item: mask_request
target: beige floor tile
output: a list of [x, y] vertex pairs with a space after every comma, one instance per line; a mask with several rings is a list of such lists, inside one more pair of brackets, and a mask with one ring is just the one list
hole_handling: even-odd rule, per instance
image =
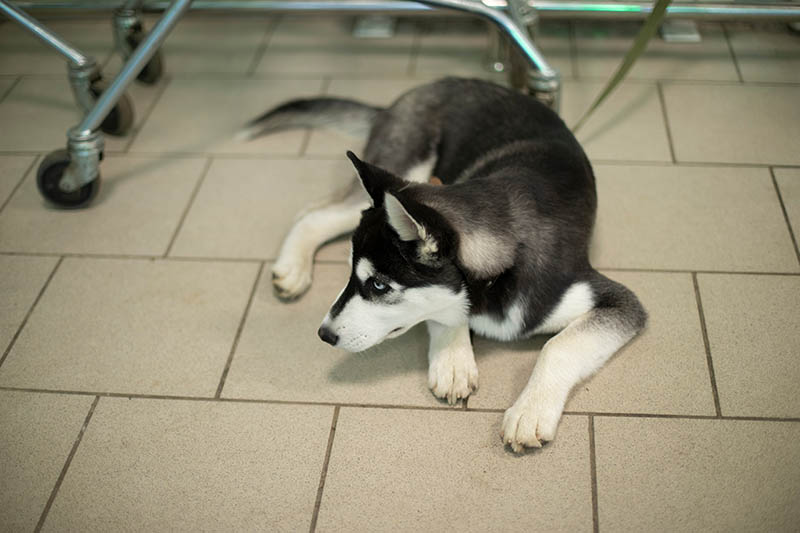
[[789, 82], [796, 83], [800, 82], [800, 37], [790, 32], [783, 23], [772, 25], [731, 24], [728, 27], [730, 42], [744, 80], [758, 82]]
[[176, 79], [171, 81], [143, 128], [129, 149], [138, 152], [159, 152], [273, 154], [298, 155], [306, 133], [301, 130], [247, 141], [236, 140], [235, 136], [245, 123], [283, 101], [310, 95], [318, 95], [321, 91], [321, 82], [317, 80], [242, 80]]
[[414, 531], [427, 530], [450, 531], [590, 531], [592, 526], [587, 423], [586, 417], [568, 417], [563, 423], [557, 440], [542, 450], [520, 457], [503, 448], [499, 435], [502, 415], [493, 413], [476, 413], [342, 408], [339, 418], [318, 519], [318, 531]]
[[[584, 125], [577, 136], [591, 160], [599, 159], [635, 161], [671, 161], [670, 148], [657, 88], [655, 84], [636, 82], [622, 83]], [[603, 88], [603, 82], [572, 82], [568, 81], [563, 84], [562, 97], [562, 117], [570, 128], [574, 126]]]
[[[259, 47], [266, 38], [271, 28], [274, 24], [273, 19], [255, 14], [247, 17], [222, 15], [218, 13], [213, 16], [190, 15], [180, 20], [161, 48], [166, 73], [170, 75], [214, 73], [247, 73], [256, 57]], [[110, 68], [118, 69], [122, 63], [121, 57], [117, 53], [106, 66], [106, 71]], [[160, 17], [145, 17], [145, 29], [150, 30]]]
[[781, 195], [795, 238], [800, 237], [800, 169], [775, 169], [774, 171]]
[[285, 73], [316, 76], [335, 73], [389, 73], [404, 74], [408, 71], [415, 29], [411, 23], [400, 22], [397, 26], [395, 36], [388, 39], [358, 39], [351, 36], [354, 18], [342, 17], [286, 17], [277, 25], [256, 71], [260, 73]]
[[339, 190], [353, 180], [349, 160], [237, 160], [217, 159], [212, 165], [188, 214], [171, 252], [175, 256], [253, 258], [276, 258], [281, 243], [297, 213], [303, 208]]
[[0, 385], [65, 390], [207, 396], [214, 395], [248, 299], [257, 270], [256, 264], [104, 259], [69, 259], [64, 260], [0, 370]]
[[57, 257], [40, 257], [8, 256], [0, 255], [0, 293], [2, 297], [0, 301], [0, 355], [4, 353], [27, 313], [57, 262]]
[[[66, 76], [47, 78], [23, 78], [0, 103], [0, 122], [14, 126], [0, 129], [0, 150], [11, 151], [43, 151], [47, 152], [65, 147], [68, 129], [78, 124], [82, 116], [73, 98]], [[124, 151], [140, 127], [144, 118], [149, 112], [162, 88], [158, 86], [146, 86], [134, 83], [128, 90], [128, 94], [133, 104], [134, 112], [134, 125], [130, 133], [122, 137], [104, 136], [106, 152]]]
[[107, 531], [124, 527], [144, 531], [300, 531], [309, 528], [334, 409], [330, 407], [234, 404], [217, 402], [138, 400], [103, 398], [98, 405], [44, 525], [44, 531]]
[[[701, 24], [699, 28], [702, 39], [701, 43], [669, 43], [656, 36], [650, 42], [645, 53], [639, 58], [627, 76], [631, 79], [731, 80], [738, 81], [738, 75], [722, 27], [718, 24]], [[592, 77], [609, 78], [618, 67], [641, 27], [641, 22], [592, 22], [578, 24], [576, 28], [576, 39], [578, 72], [581, 77]]]
[[[334, 79], [327, 90], [325, 95], [350, 98], [374, 105], [387, 106], [402, 94], [415, 87], [422, 85], [424, 81], [416, 79], [376, 80]], [[347, 149], [362, 154], [365, 143], [365, 139], [330, 130], [318, 129], [312, 132], [305, 154], [313, 156], [337, 156], [343, 159]]]
[[93, 401], [91, 396], [70, 396], [7, 391], [0, 391], [0, 459], [0, 476], [3, 488], [0, 492], [0, 528], [4, 531], [33, 531], [48, 500]]
[[47, 205], [37, 189], [34, 175], [29, 176], [0, 215], [0, 251], [63, 253], [135, 254], [159, 255], [164, 254], [207, 162], [202, 159], [164, 159], [108, 156], [100, 165], [102, 180], [99, 194], [89, 208], [80, 210], [58, 210]]
[[35, 158], [31, 156], [0, 156], [0, 207], [5, 203], [22, 180], [26, 173], [31, 168]]
[[[674, 414], [713, 415], [715, 411], [692, 279], [688, 274], [609, 272], [607, 276], [624, 284], [637, 294], [650, 315], [647, 328], [591, 379], [577, 388], [567, 406], [567, 410], [597, 412], [624, 412]], [[480, 374], [480, 389], [469, 401], [469, 407], [504, 409], [511, 406], [528, 381], [538, 354], [547, 337], [540, 337], [514, 343], [501, 343], [476, 337], [474, 345]]]
[[601, 531], [767, 531], [793, 531], [800, 522], [800, 508], [797, 504], [797, 496], [800, 491], [800, 424], [720, 420], [682, 420], [626, 418], [595, 418], [599, 526]]
[[[495, 58], [491, 57], [489, 25], [485, 22], [469, 19], [451, 19], [433, 20], [422, 21], [421, 26], [418, 52], [414, 62], [414, 71], [418, 74], [424, 74], [440, 76], [449, 75], [474, 76], [483, 77], [494, 73], [490, 65]], [[536, 43], [551, 67], [559, 71], [563, 78], [572, 77], [572, 67], [569, 38], [569, 26], [562, 23], [547, 22], [542, 24]]]
[[281, 400], [428, 406], [443, 406], [427, 388], [427, 333], [422, 325], [401, 337], [359, 354], [351, 354], [329, 347], [318, 338], [316, 332], [324, 316], [347, 281], [350, 269], [345, 265], [319, 265], [315, 266], [315, 279], [309, 292], [298, 301], [288, 304], [280, 302], [273, 294], [269, 275], [263, 275], [239, 343], [223, 392], [225, 398], [253, 398]]
[[798, 264], [774, 187], [767, 169], [747, 168], [596, 165], [599, 208], [591, 252], [592, 263], [598, 267], [797, 272]]
[[709, 85], [668, 83], [664, 87], [665, 105], [677, 160], [684, 161], [767, 164], [800, 164], [800, 147], [797, 142], [800, 137], [800, 86]]
[[797, 393], [797, 384], [800, 380], [800, 367], [796, 361], [800, 351], [800, 338], [797, 334], [798, 320], [798, 303], [800, 299], [800, 278], [793, 276], [701, 275], [698, 278], [719, 395], [722, 415], [800, 417], [800, 397]]
[[[26, 30], [15, 24], [9, 22], [4, 24], [0, 36], [0, 74], [57, 74], [66, 76], [67, 60], [57, 52], [46, 45]], [[114, 50], [111, 18], [110, 14], [103, 17], [82, 18], [56, 20], [52, 19], [40, 19], [44, 25], [78, 50], [83, 54], [93, 56], [100, 66]], [[38, 17], [37, 13], [32, 13], [33, 17]]]

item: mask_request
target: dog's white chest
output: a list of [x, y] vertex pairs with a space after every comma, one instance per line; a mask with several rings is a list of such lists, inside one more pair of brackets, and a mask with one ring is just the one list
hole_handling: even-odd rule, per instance
[[525, 303], [522, 299], [518, 299], [515, 303], [510, 306], [503, 317], [499, 318], [486, 314], [480, 314], [471, 316], [469, 322], [470, 328], [480, 335], [490, 338], [505, 341], [516, 339], [522, 334], [524, 325], [524, 315]]

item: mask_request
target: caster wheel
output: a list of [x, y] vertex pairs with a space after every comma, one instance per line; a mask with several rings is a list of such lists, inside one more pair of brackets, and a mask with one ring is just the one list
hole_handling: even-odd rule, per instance
[[100, 179], [99, 175], [91, 182], [74, 191], [64, 191], [59, 187], [59, 183], [70, 161], [70, 157], [66, 149], [62, 149], [49, 153], [39, 166], [37, 173], [37, 186], [42, 196], [54, 205], [58, 207], [67, 209], [85, 207], [96, 196], [100, 185]]
[[[163, 57], [160, 50], [157, 50], [150, 60], [141, 71], [136, 78], [144, 84], [151, 85], [156, 84], [162, 76], [164, 70]], [[145, 35], [141, 27], [137, 27], [130, 35], [125, 38], [132, 51], [135, 50], [144, 39]]]
[[[132, 102], [127, 94], [123, 94], [117, 103], [112, 109], [101, 124], [101, 130], [105, 133], [117, 136], [123, 136], [130, 130], [133, 125], [134, 119], [134, 110]], [[100, 94], [107, 89], [108, 85], [104, 80], [100, 79], [92, 82], [90, 89], [95, 98], [99, 98]]]

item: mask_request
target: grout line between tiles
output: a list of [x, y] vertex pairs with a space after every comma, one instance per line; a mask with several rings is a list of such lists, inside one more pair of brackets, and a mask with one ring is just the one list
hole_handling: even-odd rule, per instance
[[[340, 155], [308, 154], [301, 156], [296, 153], [280, 153], [274, 154], [252, 153], [183, 152], [160, 152], [107, 150], [106, 154], [136, 158], [187, 159], [185, 158], [211, 157], [218, 159], [260, 160], [264, 161], [289, 160], [327, 161], [343, 159]], [[780, 163], [773, 163], [705, 161], [678, 161], [674, 162], [661, 160], [626, 160], [593, 158], [592, 165], [656, 166], [680, 167], [757, 168], [767, 169], [771, 167], [791, 169], [800, 169], [800, 164]], [[0, 150], [0, 155], [38, 156], [42, 154], [42, 150]]]
[[800, 272], [771, 272], [749, 271], [704, 270], [676, 269], [653, 269], [643, 268], [621, 267], [611, 267], [595, 266], [595, 270], [608, 271], [657, 273], [709, 274], [720, 275], [743, 275], [766, 276], [799, 276]]
[[730, 38], [729, 32], [726, 24], [721, 24], [723, 33], [734, 65], [740, 83], [744, 83], [745, 81], [741, 71], [740, 65]]
[[770, 171], [771, 177], [786, 223], [796, 254], [799, 264], [800, 262], [800, 249], [798, 249], [798, 243], [791, 224], [780, 189], [778, 185], [774, 170], [771, 166]]
[[321, 502], [329, 464], [337, 424], [340, 410], [340, 406], [336, 405], [334, 409], [332, 421], [328, 441], [317, 493], [309, 531], [313, 533], [316, 529]]
[[[170, 256], [142, 254], [113, 254], [91, 253], [5, 251], [0, 251], [0, 256], [49, 257], [57, 257], [87, 259], [119, 259], [142, 260], [157, 260], [183, 262], [221, 262], [244, 263], [272, 263], [277, 258], [271, 257], [263, 257], [241, 258], [220, 256], [216, 257], [170, 255]], [[706, 270], [693, 269], [620, 267], [599, 266], [595, 265], [596, 270], [612, 272], [631, 272], [673, 274], [690, 274], [737, 275], [799, 277], [800, 272], [752, 271]], [[314, 265], [342, 265], [347, 264], [346, 259], [315, 259]]]
[[[305, 156], [313, 134], [313, 128], [305, 128], [298, 154], [300, 158]], [[331, 84], [334, 79], [330, 76], [327, 75], [322, 77], [320, 84], [319, 95], [327, 95]]]
[[265, 265], [265, 263], [261, 262], [256, 276], [245, 308], [235, 335], [233, 343], [217, 388], [215, 395], [215, 399], [220, 399], [223, 388], [232, 363], [233, 358], [236, 350], [244, 327], [255, 297]]
[[7, 90], [0, 94], [0, 103], [2, 103], [5, 98], [11, 93], [14, 88], [18, 85], [22, 78], [22, 76], [16, 76], [14, 80], [10, 85]]
[[[255, 258], [209, 257], [172, 256], [137, 254], [111, 254], [89, 253], [28, 252], [6, 251], [0, 251], [0, 255], [15, 256], [46, 257], [59, 257], [85, 259], [115, 259], [122, 260], [126, 259], [133, 260], [157, 260], [183, 262], [219, 262], [250, 263], [273, 262], [272, 258]], [[329, 261], [321, 260], [317, 263], [343, 263], [346, 261]]]
[[589, 416], [588, 420], [590, 472], [591, 487], [592, 505], [593, 533], [599, 533], [598, 491], [597, 486], [596, 459], [595, 431], [594, 428], [594, 416]]
[[663, 118], [666, 135], [668, 140], [668, 144], [672, 161], [673, 164], [677, 162], [672, 134], [669, 121], [662, 83], [657, 81], [656, 86]]
[[0, 215], [5, 208], [10, 202], [13, 197], [17, 192], [27, 178], [30, 172], [34, 169], [41, 158], [41, 155], [36, 155], [33, 160], [29, 167], [23, 172], [22, 176], [12, 190], [4, 202], [0, 206]]
[[701, 328], [707, 361], [707, 364], [716, 413], [717, 417], [722, 417], [718, 391], [708, 335], [700, 291], [697, 277], [697, 273], [692, 273], [693, 282]]
[[48, 500], [37, 524], [33, 533], [37, 533], [41, 530], [62, 483], [88, 426], [100, 399], [100, 396], [96, 396], [92, 404], [62, 469]]
[[573, 21], [569, 23], [569, 48], [571, 64], [571, 70], [572, 78], [577, 81], [580, 80], [578, 61], [577, 31], [576, 23]]
[[139, 134], [145, 126], [147, 121], [154, 111], [167, 88], [171, 84], [172, 80], [171, 78], [165, 78], [158, 89], [152, 102], [146, 109], [138, 125], [132, 133], [128, 141], [121, 152], [127, 154], [134, 143], [137, 139]]
[[60, 257], [53, 268], [21, 322], [15, 333], [0, 359], [0, 366], [1, 368], [4, 363], [34, 310], [63, 261], [63, 257]]
[[192, 191], [189, 201], [184, 209], [178, 224], [166, 249], [163, 255], [164, 259], [169, 255], [178, 236], [182, 228], [186, 218], [205, 179], [214, 159], [213, 157], [208, 157], [195, 186]]
[[419, 24], [415, 24], [415, 28], [409, 55], [409, 60], [406, 71], [406, 75], [413, 78], [417, 72], [417, 63], [421, 48], [422, 34], [422, 29]]
[[[165, 400], [249, 404], [304, 406], [335, 407], [394, 410], [429, 411], [462, 413], [466, 410], [447, 405], [435, 406], [405, 405], [373, 404], [342, 402], [233, 398], [146, 394], [45, 389], [5, 386], [0, 386], [0, 391], [12, 391], [45, 394], [54, 394], [134, 399], [141, 400]], [[564, 416], [626, 418], [656, 418], [686, 420], [715, 420], [796, 423], [800, 422], [800, 417], [733, 416], [650, 413], [575, 411], [564, 411]], [[469, 408], [465, 412], [502, 414], [506, 410], [499, 408]]]
[[[170, 80], [224, 81], [249, 80], [271, 81], [278, 80], [311, 81], [329, 75], [339, 79], [366, 80], [400, 80], [415, 79], [422, 83], [438, 78], [435, 72], [416, 72], [410, 75], [404, 70], [369, 73], [346, 71], [309, 71], [301, 73], [273, 71], [261, 73], [256, 71], [251, 75], [233, 72], [228, 73], [202, 72], [176, 72], [169, 75]], [[626, 79], [626, 84], [651, 85], [657, 82], [686, 85], [706, 85], [715, 86], [726, 85], [736, 87], [744, 86], [781, 88], [786, 87], [800, 87], [800, 82], [788, 81], [763, 81], [757, 80], [749, 81], [704, 79], [706, 80], [656, 77], [636, 77]], [[595, 83], [602, 83], [607, 81], [608, 77], [596, 75], [590, 75], [577, 78], [567, 78], [568, 82]], [[64, 76], [59, 74], [20, 74], [20, 78], [61, 80]]]
[[254, 56], [245, 72], [246, 76], [253, 77], [258, 66], [261, 62], [274, 33], [282, 17], [278, 17], [272, 20], [266, 29], [256, 49]]

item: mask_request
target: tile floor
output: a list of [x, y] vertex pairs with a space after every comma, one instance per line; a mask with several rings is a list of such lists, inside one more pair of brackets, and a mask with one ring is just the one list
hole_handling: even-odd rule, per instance
[[[342, 152], [356, 141], [324, 132], [293, 132], [244, 144], [230, 138], [241, 122], [285, 98], [318, 93], [353, 95], [380, 104], [435, 76], [454, 73], [499, 78], [485, 69], [487, 35], [484, 26], [450, 19], [403, 20], [394, 39], [365, 41], [351, 38], [348, 19], [192, 15], [180, 25], [164, 47], [168, 76], [155, 86], [131, 89], [138, 119], [130, 136], [108, 140], [101, 193], [90, 209], [66, 212], [48, 208], [35, 190], [35, 168], [45, 152], [63, 145], [64, 132], [77, 118], [58, 58], [6, 21], [0, 28], [0, 531], [188, 531], [331, 530], [796, 531], [800, 520], [800, 269], [797, 246], [800, 214], [800, 38], [775, 25], [704, 24], [700, 45], [654, 43], [624, 84], [579, 134], [597, 170], [600, 207], [591, 257], [598, 268], [635, 289], [652, 315], [648, 329], [571, 397], [555, 443], [521, 457], [503, 448], [498, 435], [502, 414], [524, 385], [545, 338], [506, 344], [475, 340], [482, 387], [468, 402], [451, 409], [426, 390], [426, 341], [422, 327], [361, 355], [340, 354], [317, 340], [315, 327], [346, 276], [347, 242], [339, 241], [318, 253], [312, 290], [301, 300], [285, 305], [274, 298], [267, 275], [283, 235], [299, 207], [350, 179]], [[563, 117], [573, 124], [619, 60], [636, 25], [547, 23], [541, 46], [564, 76]], [[115, 71], [108, 17], [54, 21], [53, 26]]]

